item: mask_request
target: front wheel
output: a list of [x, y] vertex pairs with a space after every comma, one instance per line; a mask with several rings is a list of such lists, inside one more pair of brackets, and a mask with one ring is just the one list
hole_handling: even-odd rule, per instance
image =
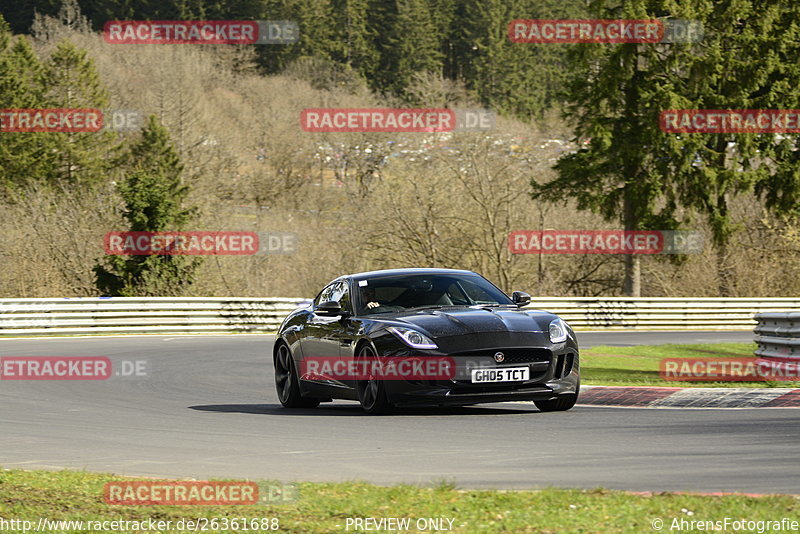
[[543, 401], [534, 401], [534, 403], [541, 412], [566, 411], [574, 407], [577, 401], [580, 388], [579, 383], [576, 387], [576, 393], [574, 394], [562, 395], [555, 399]]
[[308, 398], [302, 397], [299, 384], [299, 378], [296, 372], [294, 361], [288, 346], [282, 343], [279, 347], [274, 361], [276, 390], [280, 401], [283, 406], [287, 408], [312, 408], [318, 406], [320, 402], [318, 399]]
[[[370, 372], [365, 380], [360, 380], [356, 382], [356, 387], [359, 400], [364, 411], [370, 414], [380, 414], [388, 412], [391, 406], [387, 399], [383, 381]], [[357, 360], [371, 360], [377, 357], [373, 349], [368, 345], [363, 345], [358, 353]]]

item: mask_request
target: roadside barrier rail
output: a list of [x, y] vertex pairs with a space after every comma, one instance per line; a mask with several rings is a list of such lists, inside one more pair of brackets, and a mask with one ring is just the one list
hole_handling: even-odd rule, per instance
[[[285, 316], [308, 299], [272, 297], [259, 298], [187, 297], [87, 297], [83, 298], [62, 298], [0, 299], [0, 336], [167, 333], [264, 333], [276, 331]], [[544, 309], [558, 314], [577, 330], [751, 330], [756, 324], [754, 313], [775, 311], [800, 310], [800, 298], [710, 298], [534, 297], [528, 308]]]
[[768, 312], [756, 314], [757, 325], [754, 330], [755, 334], [755, 341], [758, 346], [755, 355], [766, 360], [785, 362], [793, 362], [800, 363], [800, 312], [785, 311], [787, 312]]

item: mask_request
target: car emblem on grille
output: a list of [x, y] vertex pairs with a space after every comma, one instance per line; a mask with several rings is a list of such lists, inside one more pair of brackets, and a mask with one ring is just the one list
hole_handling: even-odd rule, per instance
[[504, 361], [505, 357], [505, 356], [502, 352], [498, 352], [494, 354], [494, 357], [495, 361], [499, 363]]

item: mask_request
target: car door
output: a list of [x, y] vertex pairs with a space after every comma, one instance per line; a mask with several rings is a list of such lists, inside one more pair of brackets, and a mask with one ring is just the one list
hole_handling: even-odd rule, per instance
[[338, 358], [339, 354], [338, 343], [336, 336], [338, 329], [339, 316], [332, 317], [315, 314], [316, 307], [323, 302], [334, 300], [340, 287], [341, 281], [334, 281], [323, 289], [314, 301], [305, 326], [305, 333], [302, 344], [303, 359], [316, 358]]
[[[359, 318], [356, 312], [357, 304], [355, 301], [356, 295], [351, 292], [347, 281], [344, 281], [342, 291], [339, 302], [343, 309], [349, 312], [339, 323], [338, 337], [339, 345], [339, 356], [346, 366], [355, 358], [355, 348], [356, 342], [363, 330], [363, 320]], [[349, 387], [355, 388], [355, 380], [346, 380], [342, 382]]]
[[337, 321], [330, 323], [328, 334], [331, 343], [335, 343], [337, 357], [341, 357], [352, 344], [353, 338], [348, 327], [353, 316], [354, 312], [353, 304], [351, 298], [349, 285], [347, 280], [341, 280], [335, 288], [329, 299], [340, 304], [343, 314], [337, 318]]
[[[349, 327], [353, 310], [348, 283], [345, 279], [331, 284], [320, 296], [315, 305], [327, 301], [337, 301], [345, 314], [334, 317], [320, 316], [313, 314], [308, 324], [314, 333], [307, 338], [313, 348], [308, 351], [304, 349], [304, 356], [323, 357], [339, 360], [348, 351], [354, 338]], [[317, 384], [318, 390], [339, 398], [356, 398], [352, 388], [352, 381], [346, 380], [341, 376], [333, 376], [323, 385]]]
[[[351, 298], [350, 288], [347, 280], [342, 280], [333, 290], [329, 300], [338, 302], [342, 310], [343, 314], [327, 325], [326, 338], [326, 343], [330, 343], [329, 349], [332, 354], [335, 350], [337, 356], [340, 360], [349, 361], [352, 357], [356, 331], [359, 323], [354, 318], [354, 304]], [[345, 379], [341, 379], [336, 381], [341, 385], [352, 387], [355, 381]]]

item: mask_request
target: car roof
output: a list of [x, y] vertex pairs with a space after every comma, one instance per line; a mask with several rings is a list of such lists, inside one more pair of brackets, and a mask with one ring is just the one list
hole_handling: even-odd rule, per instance
[[438, 268], [404, 268], [400, 269], [391, 269], [371, 271], [346, 275], [339, 278], [364, 279], [387, 276], [408, 274], [406, 275], [419, 274], [478, 274], [472, 271], [465, 270]]

